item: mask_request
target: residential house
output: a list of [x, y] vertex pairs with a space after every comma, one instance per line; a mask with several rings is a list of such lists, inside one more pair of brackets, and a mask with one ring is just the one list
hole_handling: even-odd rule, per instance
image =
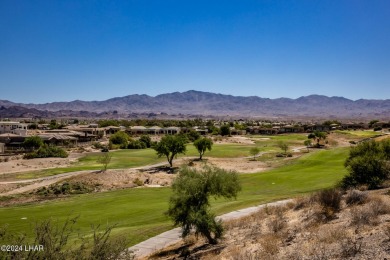
[[8, 121], [0, 121], [0, 134], [9, 133], [15, 134], [21, 136], [26, 136], [28, 131], [28, 124], [24, 123]]

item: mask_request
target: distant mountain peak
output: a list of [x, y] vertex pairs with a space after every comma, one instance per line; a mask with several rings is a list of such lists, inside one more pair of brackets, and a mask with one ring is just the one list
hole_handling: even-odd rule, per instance
[[[309, 117], [331, 117], [358, 118], [365, 117], [380, 118], [384, 119], [390, 117], [390, 100], [367, 100], [363, 99], [355, 101], [342, 97], [331, 97], [315, 94], [300, 97], [296, 99], [286, 98], [269, 99], [256, 96], [247, 97], [227, 95], [194, 90], [189, 90], [184, 92], [177, 92], [161, 94], [154, 97], [143, 94], [135, 94], [122, 97], [116, 97], [101, 101], [87, 101], [77, 100], [69, 102], [57, 102], [42, 104], [27, 104], [15, 103], [8, 101], [0, 101], [0, 106], [7, 108], [14, 106], [18, 106], [30, 109], [37, 109], [41, 111], [55, 112], [60, 110], [65, 111], [85, 111], [93, 113], [104, 113], [110, 111], [117, 111], [122, 114], [143, 113], [156, 113], [202, 115], [225, 115], [268, 117], [292, 116]], [[0, 117], [1, 117], [5, 110], [0, 110]]]

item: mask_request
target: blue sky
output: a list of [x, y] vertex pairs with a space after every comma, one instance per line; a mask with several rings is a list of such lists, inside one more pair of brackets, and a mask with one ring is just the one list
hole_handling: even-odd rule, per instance
[[118, 1], [60, 1], [50, 0], [46, 1], [0, 0], [0, 98], [18, 102], [42, 103], [55, 101], [86, 100], [103, 100], [114, 97], [136, 94], [156, 95], [169, 92], [195, 90], [243, 96], [258, 96], [271, 98], [286, 97], [294, 98], [311, 94], [321, 94], [329, 96], [343, 96], [349, 98], [390, 99], [390, 1], [333, 0], [257, 1], [150, 0]]

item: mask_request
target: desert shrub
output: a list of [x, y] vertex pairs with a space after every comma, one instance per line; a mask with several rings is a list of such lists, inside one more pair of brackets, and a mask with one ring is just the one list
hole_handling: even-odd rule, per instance
[[44, 145], [42, 138], [41, 138], [38, 136], [29, 136], [31, 137], [27, 137], [22, 144], [23, 147], [29, 149], [37, 149]]
[[80, 194], [88, 193], [93, 192], [94, 188], [84, 183], [78, 182], [65, 182], [63, 183], [59, 183], [53, 184], [47, 187], [43, 187], [39, 188], [36, 192], [36, 194], [43, 196], [51, 196], [55, 195], [57, 196], [61, 195]]
[[386, 235], [389, 241], [390, 241], [390, 225], [386, 225], [383, 230], [385, 235]]
[[191, 129], [187, 134], [186, 132], [187, 137], [190, 142], [193, 142], [200, 138], [202, 136], [195, 130]]
[[370, 201], [367, 205], [370, 209], [371, 210], [373, 215], [376, 216], [377, 216], [390, 213], [390, 206], [385, 202], [384, 202], [382, 198], [373, 196], [375, 197], [370, 197]]
[[220, 127], [220, 134], [223, 136], [230, 136], [231, 132], [230, 129], [230, 125], [224, 125]]
[[350, 212], [351, 216], [351, 225], [354, 225], [359, 227], [365, 225], [373, 225], [377, 224], [377, 218], [370, 209], [369, 207], [365, 206], [361, 207], [358, 207], [352, 208]]
[[378, 188], [383, 182], [389, 178], [390, 174], [390, 166], [389, 162], [390, 158], [390, 140], [380, 142], [370, 141], [363, 142], [354, 147], [351, 147], [349, 156], [345, 162], [345, 166], [348, 170], [349, 174], [343, 178], [340, 185], [344, 188], [355, 187], [359, 185], [368, 185], [369, 190], [370, 189]]
[[24, 157], [25, 159], [42, 158], [55, 157], [64, 158], [68, 157], [68, 156], [67, 152], [63, 149], [59, 147], [45, 144], [42, 146], [36, 151], [29, 153], [25, 154]]
[[139, 140], [130, 140], [127, 147], [129, 149], [146, 149], [147, 147], [147, 145], [143, 142]]
[[[253, 252], [249, 249], [237, 246], [234, 246], [229, 252], [229, 260], [243, 260], [241, 259], [251, 260], [262, 259], [261, 255], [257, 252]], [[215, 259], [215, 256], [214, 257]]]
[[133, 184], [134, 184], [138, 186], [143, 186], [144, 182], [138, 178], [137, 178], [133, 180]]
[[306, 197], [299, 197], [294, 200], [294, 203], [295, 201], [293, 208], [295, 210], [299, 210], [306, 207], [310, 204], [310, 198]]
[[127, 148], [129, 137], [125, 132], [120, 131], [110, 136], [109, 142], [112, 146], [112, 148], [117, 147], [123, 149]]
[[359, 226], [364, 225], [377, 225], [379, 221], [378, 222], [378, 217], [381, 215], [390, 213], [390, 206], [384, 202], [381, 198], [377, 197], [371, 197], [369, 203], [362, 207], [356, 207], [351, 209], [351, 224]]
[[263, 236], [261, 240], [260, 239], [260, 244], [262, 248], [264, 253], [272, 256], [278, 254], [280, 249], [279, 243], [280, 241], [280, 237], [274, 234], [268, 234], [264, 236]]
[[357, 190], [349, 190], [345, 198], [345, 201], [347, 205], [350, 205], [363, 204], [367, 201], [368, 197], [367, 193]]
[[346, 237], [346, 238], [342, 240], [340, 244], [341, 252], [341, 256], [346, 258], [347, 257], [354, 257], [358, 254], [362, 252], [363, 242], [364, 241], [351, 237]]
[[[77, 234], [75, 230], [75, 226], [77, 218], [66, 219], [62, 226], [50, 219], [42, 221], [36, 224], [33, 233], [35, 242], [27, 241], [27, 234], [18, 234], [8, 231], [6, 227], [0, 228], [0, 241], [7, 241], [7, 244], [18, 245], [29, 245], [31, 244], [43, 246], [44, 250], [28, 251], [23, 250], [19, 251], [2, 251], [1, 259], [22, 259], [29, 260], [60, 259], [77, 259], [81, 260], [104, 259], [134, 259], [133, 253], [127, 249], [127, 239], [121, 236], [111, 237], [111, 231], [116, 226], [109, 226], [102, 230], [100, 226], [92, 227], [93, 235], [92, 239]], [[70, 237], [79, 237], [79, 240], [75, 241]]]
[[321, 206], [320, 210], [318, 214], [319, 219], [326, 220], [330, 220], [334, 218], [335, 214], [335, 213], [339, 212], [341, 205], [342, 194], [340, 190], [336, 189], [326, 189], [318, 192], [313, 196], [313, 199]]
[[92, 145], [95, 149], [103, 149], [104, 147], [104, 145], [99, 142], [93, 142]]
[[336, 212], [340, 210], [342, 195], [341, 191], [337, 189], [324, 189], [326, 190], [319, 191], [316, 195], [317, 202], [322, 206], [325, 207], [331, 208]]
[[347, 232], [346, 228], [340, 227], [329, 227], [323, 226], [323, 228], [321, 228], [317, 234], [317, 238], [319, 242], [324, 243], [330, 244], [335, 243], [339, 244], [340, 242], [341, 241], [347, 237]]
[[273, 216], [268, 220], [267, 225], [269, 230], [274, 233], [278, 233], [283, 230], [287, 226], [286, 219], [283, 217], [277, 216]]
[[150, 136], [148, 135], [142, 135], [139, 140], [141, 142], [145, 144], [146, 148], [150, 148], [152, 146], [152, 142]]

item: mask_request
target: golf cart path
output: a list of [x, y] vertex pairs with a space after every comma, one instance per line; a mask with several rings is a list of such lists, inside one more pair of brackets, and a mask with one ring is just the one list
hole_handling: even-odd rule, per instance
[[[139, 259], [150, 255], [154, 253], [159, 250], [161, 250], [182, 240], [181, 235], [181, 228], [177, 228], [170, 230], [151, 238], [133, 246], [127, 249], [132, 251], [135, 255], [135, 259]], [[242, 209], [218, 216], [217, 219], [221, 219], [223, 221], [238, 219], [252, 214], [268, 206], [279, 206], [284, 205], [292, 201], [292, 199], [286, 199], [288, 200], [283, 200], [251, 207]]]
[[[26, 192], [42, 187], [50, 185], [67, 178], [77, 176], [83, 174], [97, 172], [97, 170], [84, 170], [82, 171], [70, 172], [44, 177], [33, 179], [14, 181], [8, 181], [0, 182], [0, 185], [13, 184], [25, 184], [32, 183], [28, 185], [8, 191], [9, 192], [0, 193], [0, 196], [14, 195]], [[143, 170], [162, 166], [167, 165], [167, 162], [161, 162], [159, 163], [131, 168], [126, 168], [124, 169]], [[181, 162], [187, 160], [196, 159], [199, 157], [181, 157], [176, 160], [176, 163]], [[269, 152], [261, 152], [254, 156], [259, 157]], [[244, 157], [238, 157], [236, 158], [249, 159], [254, 158], [252, 156], [248, 156]]]
[[[62, 179], [63, 177], [67, 177], [76, 176], [84, 173], [99, 172], [101, 171], [97, 170], [84, 170], [82, 171], [70, 172], [58, 174], [52, 176], [44, 177], [33, 179], [22, 180], [16, 181], [10, 181], [0, 182], [0, 186], [2, 184], [17, 184], [30, 183], [34, 182], [41, 181], [56, 179]], [[163, 166], [167, 164], [166, 162], [160, 162], [162, 163], [157, 163], [155, 164], [138, 167], [122, 168], [124, 169], [128, 169], [139, 170], [146, 169]], [[192, 159], [189, 157], [185, 157], [187, 158], [180, 158], [176, 161], [180, 161], [186, 159]], [[117, 170], [121, 170], [119, 169], [114, 169]]]

